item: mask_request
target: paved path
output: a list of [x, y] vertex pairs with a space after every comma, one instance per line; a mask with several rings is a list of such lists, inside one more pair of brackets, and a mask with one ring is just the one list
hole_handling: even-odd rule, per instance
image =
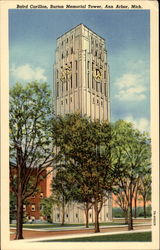
[[[33, 239], [42, 238], [46, 237], [46, 238], [50, 237], [51, 238], [57, 236], [63, 236], [70, 235], [72, 236], [78, 234], [78, 235], [87, 234], [85, 233], [90, 234], [94, 233], [94, 229], [82, 229], [68, 230], [50, 231], [46, 231], [28, 230], [27, 229], [23, 231], [24, 240], [25, 239]], [[106, 227], [100, 228], [100, 233], [108, 233], [119, 232], [123, 232], [128, 230], [128, 227], [126, 226], [116, 226], [118, 227], [113, 226], [110, 226]], [[134, 230], [144, 230], [151, 229], [151, 225], [134, 225]], [[10, 239], [13, 240], [14, 240], [15, 236], [15, 229], [11, 229], [10, 231], [11, 231]], [[94, 235], [95, 237], [95, 234]]]

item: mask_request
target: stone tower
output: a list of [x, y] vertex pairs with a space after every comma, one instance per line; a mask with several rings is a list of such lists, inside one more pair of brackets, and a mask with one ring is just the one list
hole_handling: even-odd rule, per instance
[[109, 121], [110, 119], [109, 85], [109, 69], [107, 61], [107, 52], [105, 46], [105, 40], [83, 24], [82, 23], [64, 34], [57, 39], [56, 56], [54, 68], [54, 103], [55, 113], [61, 115], [78, 111], [83, 115], [85, 114], [93, 120], [96, 119]]
[[[105, 45], [105, 40], [83, 24], [79, 24], [79, 25], [57, 38], [55, 61], [54, 68], [54, 110], [56, 115], [64, 115], [68, 113], [80, 112], [82, 115], [86, 115], [93, 120], [110, 121], [110, 112], [109, 89], [109, 68], [107, 60], [107, 53]], [[85, 219], [84, 212], [80, 204], [73, 202], [66, 207], [66, 214], [65, 221], [69, 223], [84, 223]], [[103, 222], [112, 220], [112, 200], [110, 197], [103, 205], [99, 218], [100, 222]], [[52, 217], [54, 222], [61, 222], [60, 208], [54, 206]], [[94, 210], [92, 206], [89, 212], [89, 222], [94, 222]]]

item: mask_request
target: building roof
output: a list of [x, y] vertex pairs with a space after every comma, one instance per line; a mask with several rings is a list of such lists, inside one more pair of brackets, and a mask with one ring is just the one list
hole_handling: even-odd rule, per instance
[[57, 40], [62, 36], [63, 36], [68, 33], [70, 32], [79, 26], [83, 26], [99, 37], [105, 41], [105, 39], [92, 30], [82, 23], [79, 24], [66, 32], [62, 35], [57, 38]]

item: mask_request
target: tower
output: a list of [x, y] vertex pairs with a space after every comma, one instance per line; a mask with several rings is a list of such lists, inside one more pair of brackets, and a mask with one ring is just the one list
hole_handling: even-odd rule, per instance
[[85, 114], [93, 120], [97, 119], [110, 121], [109, 83], [109, 69], [107, 59], [107, 52], [105, 46], [105, 40], [94, 32], [82, 24], [81, 24], [57, 38], [56, 56], [54, 68], [54, 92], [55, 94], [54, 99], [55, 113], [63, 115], [67, 113], [72, 113], [79, 111], [83, 115]]
[[[109, 89], [109, 68], [107, 60], [107, 51], [105, 45], [105, 40], [83, 24], [79, 24], [79, 25], [57, 38], [57, 42], [55, 55], [54, 74], [54, 107], [56, 115], [64, 115], [68, 113], [74, 113], [78, 111], [83, 115], [87, 115], [91, 120], [110, 121], [110, 112]], [[84, 216], [84, 212], [80, 206], [80, 205], [73, 202], [66, 207], [66, 222], [71, 223], [83, 223], [85, 219]], [[100, 221], [107, 221], [112, 219], [112, 200], [110, 197], [103, 205], [100, 215]], [[53, 222], [60, 222], [60, 217], [59, 208], [55, 206], [53, 209]], [[89, 222], [93, 222], [94, 212], [93, 207], [89, 213]]]

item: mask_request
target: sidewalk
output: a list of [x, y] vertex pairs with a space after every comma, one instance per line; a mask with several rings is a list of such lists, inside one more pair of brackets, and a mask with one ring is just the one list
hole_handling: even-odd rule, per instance
[[[87, 229], [83, 228], [82, 229], [62, 230], [50, 231], [46, 231], [26, 230], [25, 229], [23, 233], [24, 237], [23, 241], [28, 240], [30, 239], [34, 241], [39, 240], [43, 238], [48, 238], [48, 237], [52, 239], [56, 237], [60, 237], [62, 238], [67, 237], [71, 237], [71, 238], [75, 237], [79, 237], [79, 236], [83, 237], [85, 235], [89, 236], [91, 235], [95, 236], [94, 229], [92, 228]], [[151, 230], [151, 225], [141, 224], [142, 225], [134, 225], [134, 230], [132, 231], [128, 231], [128, 226], [122, 225], [124, 226], [115, 226], [101, 227], [100, 229], [100, 233], [97, 234], [99, 235], [102, 233], [113, 233], [115, 234], [125, 232], [130, 232], [142, 230]], [[12, 241], [15, 237], [15, 230], [13, 229], [11, 229], [11, 233], [10, 238]]]
[[81, 238], [87, 237], [91, 237], [107, 235], [110, 235], [123, 234], [121, 233], [126, 234], [142, 232], [149, 232], [152, 230], [150, 229], [143, 230], [145, 229], [142, 230], [139, 230], [125, 231], [113, 232], [97, 233], [98, 234], [92, 233], [83, 234], [70, 235], [56, 236], [44, 237], [36, 239], [27, 239], [22, 241], [27, 242], [37, 242], [49, 240], [55, 240], [70, 239], [82, 237]]

